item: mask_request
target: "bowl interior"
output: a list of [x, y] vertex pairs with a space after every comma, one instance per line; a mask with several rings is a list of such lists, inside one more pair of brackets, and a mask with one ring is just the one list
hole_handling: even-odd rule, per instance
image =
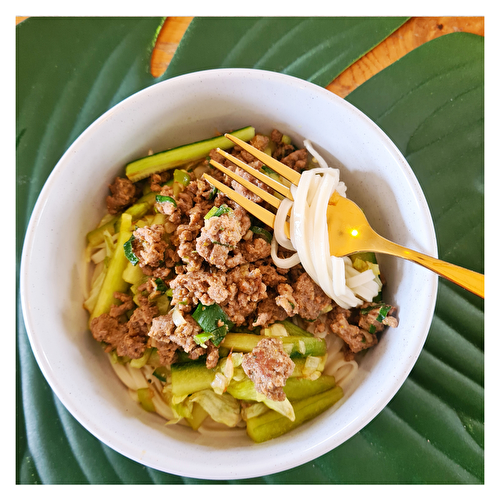
[[87, 329], [87, 315], [81, 304], [86, 276], [83, 257], [86, 232], [95, 227], [105, 211], [107, 188], [116, 175], [124, 175], [124, 163], [147, 154], [150, 149], [156, 152], [251, 124], [264, 134], [276, 128], [290, 135], [297, 145], [308, 138], [330, 165], [339, 168], [349, 196], [364, 209], [373, 227], [387, 238], [427, 254], [436, 255], [435, 233], [427, 204], [413, 172], [390, 140], [364, 115], [348, 103], [325, 90], [301, 80], [275, 73], [253, 70], [215, 70], [181, 76], [146, 89], [111, 109], [80, 136], [59, 162], [42, 191], [30, 221], [23, 251], [21, 274], [22, 303], [26, 326], [35, 357], [53, 390], [76, 419], [104, 443], [128, 457], [150, 467], [183, 476], [213, 479], [233, 479], [260, 476], [300, 465], [331, 450], [360, 430], [387, 404], [409, 374], [425, 341], [435, 305], [437, 277], [419, 266], [381, 255], [380, 263], [388, 283], [385, 300], [398, 307], [399, 328], [385, 332], [378, 346], [363, 358], [358, 375], [342, 403], [286, 436], [257, 446], [246, 438], [222, 436], [218, 439], [199, 435], [186, 428], [165, 426], [162, 418], [144, 412], [132, 401]]

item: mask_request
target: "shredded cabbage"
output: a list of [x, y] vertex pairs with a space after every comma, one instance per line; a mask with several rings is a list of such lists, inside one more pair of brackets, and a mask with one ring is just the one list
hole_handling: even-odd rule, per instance
[[228, 393], [216, 394], [211, 388], [194, 393], [188, 399], [193, 402], [197, 402], [209, 414], [211, 418], [217, 422], [222, 423], [230, 427], [236, 426], [241, 419], [239, 401], [229, 394]]

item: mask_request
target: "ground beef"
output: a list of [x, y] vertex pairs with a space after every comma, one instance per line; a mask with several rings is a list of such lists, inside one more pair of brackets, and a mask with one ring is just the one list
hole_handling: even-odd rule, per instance
[[[265, 191], [269, 193], [273, 193], [273, 190], [266, 184], [259, 180], [248, 172], [237, 166], [234, 170], [236, 174], [240, 177], [249, 181]], [[236, 180], [232, 180], [231, 186], [234, 190], [242, 195], [248, 199], [256, 203], [260, 203], [263, 201], [262, 198], [241, 184]], [[261, 162], [259, 162], [254, 168], [261, 166]]]
[[356, 325], [349, 322], [348, 319], [351, 315], [351, 311], [336, 306], [329, 315], [331, 319], [329, 326], [332, 332], [340, 337], [348, 346], [351, 352], [356, 353], [373, 346], [378, 343], [378, 339], [376, 335], [372, 334]]
[[152, 174], [149, 179], [151, 191], [156, 192], [160, 192], [164, 184], [169, 180], [171, 173], [169, 170], [160, 173]]
[[287, 277], [282, 274], [279, 274], [277, 268], [270, 264], [262, 264], [258, 267], [262, 275], [262, 279], [264, 283], [265, 283], [267, 287], [274, 287], [278, 285], [287, 281]]
[[359, 327], [365, 330], [369, 330], [374, 328], [376, 333], [383, 331], [386, 325], [394, 328], [398, 326], [398, 322], [396, 318], [392, 316], [396, 310], [394, 307], [390, 307], [385, 318], [381, 322], [377, 321], [381, 308], [387, 306], [384, 304], [366, 302], [361, 305], [360, 311], [370, 309], [366, 314], [359, 314], [359, 318], [358, 323]]
[[229, 293], [227, 299], [221, 306], [231, 321], [240, 326], [246, 322], [247, 320], [255, 311], [259, 302], [267, 297], [266, 286], [262, 280], [262, 275], [258, 269], [246, 265], [237, 267], [226, 274], [226, 286]]
[[281, 162], [296, 171], [300, 172], [305, 169], [307, 165], [308, 153], [306, 149], [300, 149], [295, 151], [294, 151], [289, 154], [280, 160]]
[[[393, 307], [383, 321], [377, 322], [380, 307], [376, 304], [363, 304], [364, 308], [374, 308], [361, 315], [358, 310], [344, 310], [337, 306], [305, 272], [300, 264], [290, 269], [277, 269], [270, 256], [271, 244], [250, 230], [252, 222], [248, 213], [204, 180], [189, 172], [191, 182], [174, 195], [173, 187], [166, 184], [172, 177], [172, 171], [164, 171], [136, 185], [125, 178], [117, 178], [110, 187], [111, 195], [107, 199], [109, 213], [117, 214], [136, 201], [142, 193], [140, 188], [148, 183], [152, 192], [173, 198], [175, 202], [155, 202], [155, 211], [165, 215], [168, 222], [135, 229], [132, 245], [142, 271], [149, 279], [138, 287], [138, 307], [129, 294], [114, 294], [119, 303], [112, 306], [110, 312], [92, 320], [91, 329], [95, 339], [104, 343], [106, 352], [115, 350], [119, 356], [140, 357], [148, 346], [156, 347], [162, 365], [169, 365], [176, 361], [180, 348], [193, 360], [205, 355], [208, 368], [216, 367], [219, 357], [218, 348], [208, 341], [205, 348], [195, 343], [194, 336], [202, 331], [191, 315], [200, 302], [205, 305], [219, 304], [235, 326], [248, 328], [265, 327], [296, 315], [307, 320], [308, 329], [323, 334], [326, 327], [346, 341], [345, 356], [348, 360], [357, 352], [378, 343], [377, 334], [387, 326], [397, 326]], [[285, 397], [282, 388], [286, 380], [287, 366], [293, 365], [280, 346], [273, 345], [272, 339], [263, 339], [252, 355], [245, 356], [247, 369], [263, 393], [272, 398]], [[257, 134], [250, 143], [261, 151], [272, 152], [273, 157], [299, 172], [307, 166], [308, 151], [283, 142], [283, 134], [275, 128], [269, 137]], [[268, 191], [272, 190], [214, 150], [207, 157], [185, 169], [202, 167], [213, 177], [262, 205], [261, 199], [209, 164], [209, 160], [213, 159]], [[187, 323], [176, 327], [172, 319], [172, 311], [161, 317], [153, 301], [161, 294], [155, 281], [159, 277], [172, 289], [171, 305], [180, 311]], [[228, 152], [259, 171], [265, 164], [236, 145]], [[204, 218], [211, 208], [226, 205], [233, 211], [217, 217]], [[280, 247], [277, 255], [284, 259], [292, 253]], [[319, 316], [333, 307], [325, 324]], [[271, 361], [277, 348], [279, 352], [278, 361]]]
[[276, 303], [276, 294], [272, 295], [268, 294], [269, 296], [265, 299], [259, 302], [257, 309], [257, 313], [256, 318], [252, 324], [253, 327], [266, 327], [276, 322], [285, 320], [288, 316], [287, 312], [281, 307]]
[[277, 129], [273, 129], [270, 135], [271, 141], [272, 141], [277, 144], [281, 143], [282, 142], [283, 134], [279, 131]]
[[[378, 343], [378, 339], [377, 335], [387, 326], [394, 327], [398, 327], [398, 321], [393, 315], [396, 308], [380, 303], [376, 303], [364, 302], [358, 309], [346, 310], [336, 305], [328, 315], [329, 324], [332, 332], [342, 338], [348, 347], [345, 352], [346, 359], [352, 358], [352, 354], [370, 348]], [[376, 321], [382, 307], [390, 307], [387, 315], [382, 322]]]
[[113, 305], [109, 312], [92, 319], [90, 326], [91, 331], [94, 338], [99, 341], [107, 344], [105, 351], [108, 352], [115, 350], [119, 356], [127, 356], [133, 359], [138, 359], [143, 355], [146, 348], [148, 330], [154, 315], [159, 314], [156, 306], [150, 305], [146, 298], [140, 307], [135, 309], [129, 321], [123, 320], [123, 315], [135, 306], [130, 296], [126, 294], [115, 293], [115, 298], [119, 299], [123, 303], [120, 305]]
[[185, 323], [177, 327], [172, 319], [173, 309], [166, 315], [159, 316], [153, 319], [151, 327], [148, 335], [157, 341], [164, 342], [172, 342], [181, 348], [187, 353], [197, 355], [191, 356], [194, 360], [206, 351], [195, 343], [194, 336], [201, 332], [201, 328], [191, 316], [187, 314], [184, 315]]
[[242, 366], [246, 374], [254, 383], [257, 391], [273, 401], [284, 401], [286, 397], [283, 389], [288, 378], [293, 372], [295, 365], [289, 356], [283, 349], [282, 340], [275, 338], [263, 338], [250, 353], [243, 355]]
[[288, 316], [294, 316], [299, 307], [296, 299], [294, 296], [294, 291], [291, 285], [287, 284], [280, 284], [277, 288], [279, 295], [275, 300], [277, 305], [284, 309]]
[[165, 255], [167, 244], [163, 239], [165, 232], [165, 227], [160, 224], [154, 224], [154, 225], [136, 229], [133, 233], [135, 238], [132, 243], [135, 254], [139, 260], [139, 264], [141, 268], [146, 267], [155, 268], [164, 263]]
[[271, 252], [271, 245], [267, 241], [262, 238], [258, 237], [254, 237], [249, 240], [244, 240], [239, 244], [239, 248], [241, 252], [242, 256], [246, 262], [255, 262], [259, 260], [262, 260], [270, 256]]
[[209, 369], [213, 369], [217, 366], [219, 358], [219, 349], [210, 341], [206, 342], [207, 348], [206, 352], [207, 354], [206, 363], [206, 367]]
[[104, 314], [92, 319], [90, 323], [90, 328], [93, 338], [99, 342], [104, 342], [106, 345], [105, 352], [110, 352], [118, 348], [122, 339], [126, 334], [128, 330], [126, 323], [120, 322], [118, 318], [113, 317], [108, 314]]
[[189, 310], [196, 306], [199, 302], [206, 306], [211, 305], [216, 302], [221, 303], [225, 301], [228, 297], [229, 293], [226, 287], [226, 277], [224, 273], [211, 273], [202, 270], [191, 272], [178, 276], [173, 280], [169, 284], [173, 291], [172, 306], [180, 305], [180, 309]]
[[202, 256], [198, 252], [196, 248], [196, 239], [198, 236], [203, 225], [203, 219], [202, 215], [205, 215], [199, 205], [195, 205], [189, 212], [190, 219], [189, 224], [181, 224], [177, 227], [174, 241], [177, 246], [177, 252], [180, 258], [185, 263], [187, 272], [192, 271], [199, 270], [204, 260]]
[[302, 273], [293, 285], [293, 297], [295, 300], [296, 307], [294, 309], [295, 314], [297, 314], [301, 317], [308, 320], [316, 320], [320, 314], [326, 311], [333, 302], [323, 291], [310, 277], [307, 273]]
[[177, 361], [177, 357], [178, 345], [170, 341], [164, 342], [156, 340], [152, 340], [152, 347], [155, 347], [157, 350], [161, 366], [169, 366]]
[[200, 256], [204, 258], [207, 263], [225, 271], [229, 268], [226, 263], [230, 255], [249, 228], [250, 221], [247, 215], [242, 213], [242, 209], [238, 209], [230, 212], [231, 213], [211, 217], [205, 221], [205, 226], [201, 229], [201, 233], [196, 242], [196, 250]]
[[118, 214], [131, 205], [138, 199], [140, 192], [136, 185], [126, 178], [116, 177], [115, 181], [109, 187], [112, 194], [107, 196], [106, 200], [108, 212], [113, 215]]

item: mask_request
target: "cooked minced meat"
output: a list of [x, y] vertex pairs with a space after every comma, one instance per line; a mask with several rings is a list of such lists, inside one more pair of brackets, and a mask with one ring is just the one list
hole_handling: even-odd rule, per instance
[[[125, 178], [117, 178], [110, 187], [111, 195], [107, 199], [109, 213], [118, 214], [137, 200], [146, 185], [156, 194], [170, 197], [171, 201], [155, 202], [154, 211], [165, 215], [167, 222], [133, 229], [133, 250], [139, 260], [139, 266], [148, 279], [138, 286], [134, 297], [129, 293], [114, 294], [119, 301], [108, 313], [92, 320], [91, 329], [95, 339], [104, 343], [107, 352], [115, 350], [119, 356], [140, 357], [147, 347], [156, 347], [161, 364], [169, 365], [177, 360], [179, 351], [183, 351], [193, 360], [205, 355], [207, 368], [216, 367], [219, 355], [218, 348], [210, 341], [205, 342], [205, 347], [198, 345], [193, 337], [202, 331], [191, 315], [200, 303], [207, 306], [217, 303], [236, 326], [250, 329], [266, 327], [278, 321], [299, 317], [308, 321], [310, 331], [322, 332], [327, 327], [346, 342], [346, 358], [377, 343], [379, 333], [387, 326], [397, 326], [393, 307], [382, 321], [377, 321], [380, 311], [377, 304], [364, 304], [365, 314], [339, 308], [306, 273], [300, 264], [288, 269], [277, 268], [271, 257], [271, 245], [251, 227], [262, 223], [252, 219], [246, 211], [193, 172], [189, 171], [190, 183], [176, 191], [168, 182], [172, 177], [172, 171], [166, 171], [134, 184]], [[245, 357], [245, 365], [262, 391], [272, 398], [284, 396], [282, 390], [291, 361], [269, 338], [253, 354]], [[283, 141], [283, 133], [274, 129], [269, 137], [257, 133], [250, 143], [261, 151], [271, 151], [274, 157], [299, 172], [307, 167], [307, 152]], [[229, 161], [215, 150], [211, 150], [207, 158], [185, 169], [194, 170], [200, 167], [221, 182], [234, 188], [248, 198], [263, 204], [261, 199], [209, 164], [211, 158], [269, 191], [267, 186]], [[177, 327], [173, 321], [171, 311], [160, 315], [155, 303], [163, 293], [157, 287], [159, 277], [172, 292], [171, 305], [183, 315], [185, 323]], [[237, 145], [229, 152], [258, 171], [265, 165]], [[224, 214], [205, 218], [210, 209], [224, 207], [228, 208]], [[293, 253], [279, 246], [278, 256], [285, 259]], [[326, 323], [317, 319], [331, 309]], [[279, 356], [271, 362], [271, 353], [277, 349]]]
[[207, 263], [225, 271], [228, 267], [227, 262], [230, 257], [230, 253], [235, 250], [236, 246], [246, 233], [250, 226], [250, 220], [247, 214], [239, 206], [237, 209], [225, 214], [218, 216], [211, 217], [205, 221], [205, 226], [201, 229], [201, 233], [196, 242], [196, 250], [200, 256], [204, 258]]
[[93, 337], [97, 340], [106, 344], [105, 352], [110, 352], [116, 350], [118, 356], [127, 356], [133, 359], [139, 359], [144, 353], [148, 338], [148, 333], [154, 316], [158, 314], [157, 306], [147, 303], [147, 299], [138, 307], [134, 311], [129, 321], [125, 322], [122, 317], [126, 313], [135, 307], [130, 296], [126, 294], [116, 293], [114, 297], [122, 301], [122, 305], [113, 305], [109, 313], [103, 314], [91, 320], [90, 327]]
[[378, 339], [376, 335], [372, 334], [356, 325], [349, 322], [348, 319], [351, 315], [350, 311], [337, 307], [332, 312], [331, 317], [332, 319], [329, 325], [333, 333], [339, 336], [348, 346], [350, 351], [356, 353], [373, 346], [378, 343]]
[[[366, 302], [359, 307], [360, 311], [358, 324], [360, 328], [367, 330], [374, 329], [377, 333], [383, 331], [386, 325], [394, 328], [398, 326], [398, 321], [393, 315], [395, 312], [395, 308], [382, 304]], [[377, 321], [382, 308], [383, 307], [389, 307], [385, 317], [381, 322]], [[361, 311], [368, 311], [365, 313], [361, 314]]]
[[189, 315], [184, 315], [185, 322], [177, 327], [172, 319], [173, 309], [168, 314], [157, 317], [153, 319], [151, 327], [149, 331], [149, 336], [160, 342], [171, 342], [183, 349], [186, 353], [190, 353], [198, 348], [198, 344], [195, 342], [193, 337], [197, 334], [201, 332], [201, 329], [194, 319]]
[[115, 215], [121, 212], [132, 204], [138, 199], [140, 191], [136, 185], [126, 178], [116, 177], [115, 181], [109, 187], [111, 194], [106, 199], [107, 206], [109, 214]]
[[283, 389], [289, 376], [292, 374], [295, 366], [289, 355], [283, 349], [283, 345], [281, 340], [276, 338], [264, 338], [258, 342], [251, 352], [243, 356], [242, 367], [249, 378], [254, 382], [257, 392], [264, 394], [267, 398], [277, 401], [284, 401], [286, 397], [285, 393]]
[[208, 306], [216, 302], [223, 303], [228, 298], [229, 292], [226, 286], [226, 278], [225, 274], [219, 272], [211, 273], [199, 270], [177, 276], [170, 284], [173, 291], [172, 306], [179, 305], [181, 309], [190, 310], [200, 302], [204, 305]]
[[159, 224], [155, 224], [151, 226], [136, 229], [133, 233], [135, 238], [132, 243], [135, 255], [139, 258], [139, 264], [142, 268], [147, 267], [155, 268], [160, 266], [164, 260], [167, 244], [163, 239], [165, 232], [165, 227]]
[[293, 289], [293, 297], [295, 301], [296, 307], [293, 308], [294, 313], [307, 320], [316, 320], [322, 313], [326, 312], [333, 303], [332, 299], [326, 295], [322, 289], [313, 281], [307, 273], [303, 273], [292, 285]]
[[249, 318], [255, 311], [259, 302], [267, 297], [266, 286], [262, 280], [262, 275], [257, 267], [252, 269], [249, 265], [243, 265], [236, 268], [227, 273], [226, 285], [229, 293], [228, 299], [221, 304], [224, 311], [228, 315], [229, 319], [238, 326], [245, 324]]

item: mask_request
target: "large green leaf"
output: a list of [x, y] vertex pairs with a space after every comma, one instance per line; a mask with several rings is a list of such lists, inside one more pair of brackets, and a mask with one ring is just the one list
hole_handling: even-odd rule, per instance
[[167, 70], [168, 77], [206, 69], [236, 67], [270, 70], [298, 77], [325, 87], [345, 69], [402, 25], [409, 18], [395, 17], [313, 17], [309, 18], [297, 17], [210, 17], [208, 18], [195, 18], [188, 28]]
[[[400, 483], [480, 483], [484, 481], [483, 462], [484, 435], [483, 400], [483, 302], [444, 281], [440, 283], [436, 313], [425, 348], [410, 376], [393, 400], [368, 426], [337, 449], [313, 461], [289, 471], [234, 483], [309, 484]], [[454, 33], [423, 45], [364, 84], [347, 98], [376, 121], [398, 145], [419, 178], [429, 202], [438, 235], [439, 252], [443, 258], [482, 272], [483, 266], [483, 154], [483, 53], [482, 38]], [[29, 19], [17, 27], [17, 259], [32, 208], [47, 176], [67, 147], [93, 120], [123, 98], [157, 81], [148, 74], [149, 55], [161, 18], [100, 18], [54, 19]], [[32, 355], [18, 304], [17, 409], [17, 483], [44, 483], [197, 484], [210, 482], [179, 477], [146, 468], [119, 455], [88, 433], [63, 407], [47, 385]], [[206, 58], [207, 67], [221, 67], [226, 60], [234, 67], [262, 67], [269, 61], [275, 61], [265, 69], [284, 72], [289, 68], [301, 68], [302, 73], [291, 73], [313, 82], [318, 74], [315, 57], [304, 58], [304, 48], [276, 30], [263, 28], [268, 20], [260, 21], [260, 38], [274, 41], [270, 55], [262, 44], [257, 54], [246, 48], [254, 33], [247, 30], [238, 45], [224, 43], [217, 47], [217, 54], [205, 50], [211, 40], [219, 35], [207, 29], [210, 20], [194, 20], [165, 78], [192, 71]], [[348, 56], [324, 81], [328, 84], [344, 66], [363, 53], [359, 51]], [[311, 27], [302, 33], [302, 39], [315, 38], [314, 22], [297, 19], [298, 26]], [[352, 33], [339, 44], [339, 53], [350, 50]], [[237, 33], [231, 32], [232, 41], [239, 40]], [[195, 63], [188, 56], [197, 51]], [[314, 43], [323, 48], [318, 37]]]

